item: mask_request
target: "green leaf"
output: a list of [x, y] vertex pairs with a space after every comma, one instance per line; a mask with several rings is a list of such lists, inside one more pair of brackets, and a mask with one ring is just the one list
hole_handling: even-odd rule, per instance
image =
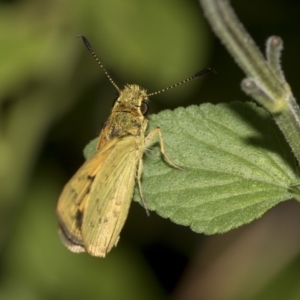
[[[300, 198], [298, 190], [291, 186], [297, 186], [300, 182], [298, 171], [295, 160], [288, 145], [274, 122], [265, 110], [252, 103], [238, 103], [214, 105], [207, 104], [185, 108], [179, 108], [173, 111], [166, 110], [156, 115], [151, 115], [149, 129], [159, 126], [163, 134], [166, 152], [175, 164], [184, 167], [184, 171], [170, 167], [167, 163], [163, 161], [158, 146], [146, 152], [144, 160], [144, 168], [142, 182], [146, 204], [149, 210], [155, 210], [160, 216], [171, 219], [175, 223], [191, 227], [193, 231], [209, 234], [222, 233], [247, 223], [262, 216], [266, 211], [278, 203], [293, 198]], [[134, 200], [141, 201], [136, 187]]]

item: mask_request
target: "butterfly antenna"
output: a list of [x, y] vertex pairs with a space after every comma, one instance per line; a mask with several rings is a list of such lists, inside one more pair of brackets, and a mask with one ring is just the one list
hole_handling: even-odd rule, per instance
[[200, 77], [204, 75], [212, 72], [216, 73], [216, 71], [212, 68], [206, 68], [200, 71], [188, 78], [170, 86], [153, 93], [147, 94], [147, 96], [151, 96], [159, 94], [164, 92], [170, 89], [174, 88], [192, 80]]
[[109, 80], [118, 91], [119, 93], [120, 91], [120, 89], [119, 88], [108, 73], [101, 62], [100, 61], [95, 53], [92, 48], [89, 42], [85, 36], [80, 35], [77, 37], [81, 38], [86, 47], [90, 52], [98, 64], [102, 69]]

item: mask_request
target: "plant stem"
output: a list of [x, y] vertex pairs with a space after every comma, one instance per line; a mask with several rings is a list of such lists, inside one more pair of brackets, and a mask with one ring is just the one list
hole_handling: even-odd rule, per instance
[[237, 17], [227, 0], [199, 0], [207, 18], [213, 30], [223, 43], [247, 77], [242, 83], [242, 89], [268, 110], [283, 133], [287, 141], [291, 147], [299, 163], [300, 163], [300, 111], [290, 88], [283, 75], [280, 63], [280, 56], [283, 44], [279, 37], [270, 37], [267, 42], [267, 59], [265, 59], [253, 40]]

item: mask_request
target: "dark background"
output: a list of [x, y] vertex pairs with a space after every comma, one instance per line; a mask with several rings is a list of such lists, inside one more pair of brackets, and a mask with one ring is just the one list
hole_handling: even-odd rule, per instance
[[[110, 111], [116, 92], [76, 35], [83, 34], [88, 38], [98, 56], [120, 88], [126, 83], [136, 83], [153, 92], [186, 78], [205, 67], [214, 67], [218, 75], [209, 75], [152, 98], [150, 112], [208, 102], [215, 103], [251, 100], [240, 91], [240, 83], [244, 75], [211, 31], [196, 0], [172, 0], [150, 1], [128, 0], [95, 1], [87, 0], [67, 1], [0, 1], [0, 265], [0, 299], [206, 299], [300, 299], [299, 277], [300, 273], [299, 204], [293, 201], [280, 204], [258, 220], [226, 234], [207, 237], [158, 217], [153, 211], [148, 219], [142, 206], [133, 203], [118, 246], [104, 259], [90, 257], [85, 254], [77, 255], [67, 251], [62, 245], [57, 235], [56, 203], [62, 187], [83, 162], [82, 150], [89, 141], [97, 136]], [[299, 80], [300, 26], [300, 1], [266, 0], [230, 1], [240, 18], [263, 52], [267, 37], [274, 34], [282, 37], [284, 41], [282, 64], [287, 79], [296, 97], [300, 92]]]

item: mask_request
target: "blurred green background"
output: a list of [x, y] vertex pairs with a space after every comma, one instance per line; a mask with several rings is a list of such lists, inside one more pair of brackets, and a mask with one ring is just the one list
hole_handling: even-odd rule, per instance
[[[153, 92], [184, 79], [205, 67], [214, 67], [218, 74], [204, 77], [152, 98], [150, 112], [208, 102], [213, 103], [250, 100], [239, 89], [243, 75], [220, 43], [212, 34], [197, 0], [175, 0], [143, 1], [139, 0], [15, 1], [0, 1], [0, 249], [0, 299], [60, 299], [228, 299], [300, 299], [300, 239], [298, 234], [300, 206], [292, 201], [281, 204], [253, 223], [223, 235], [207, 237], [158, 217], [153, 211], [148, 219], [143, 207], [134, 202], [118, 246], [104, 259], [90, 257], [85, 254], [77, 255], [65, 250], [57, 235], [56, 203], [62, 187], [83, 162], [82, 149], [89, 141], [97, 136], [110, 111], [116, 92], [76, 35], [83, 34], [88, 38], [98, 56], [117, 84], [121, 87], [126, 83], [136, 83]], [[296, 96], [300, 93], [299, 79], [300, 27], [300, 2], [296, 0], [234, 1], [230, 1], [246, 27], [263, 50], [267, 36], [275, 34], [284, 39], [283, 67], [287, 78]]]

